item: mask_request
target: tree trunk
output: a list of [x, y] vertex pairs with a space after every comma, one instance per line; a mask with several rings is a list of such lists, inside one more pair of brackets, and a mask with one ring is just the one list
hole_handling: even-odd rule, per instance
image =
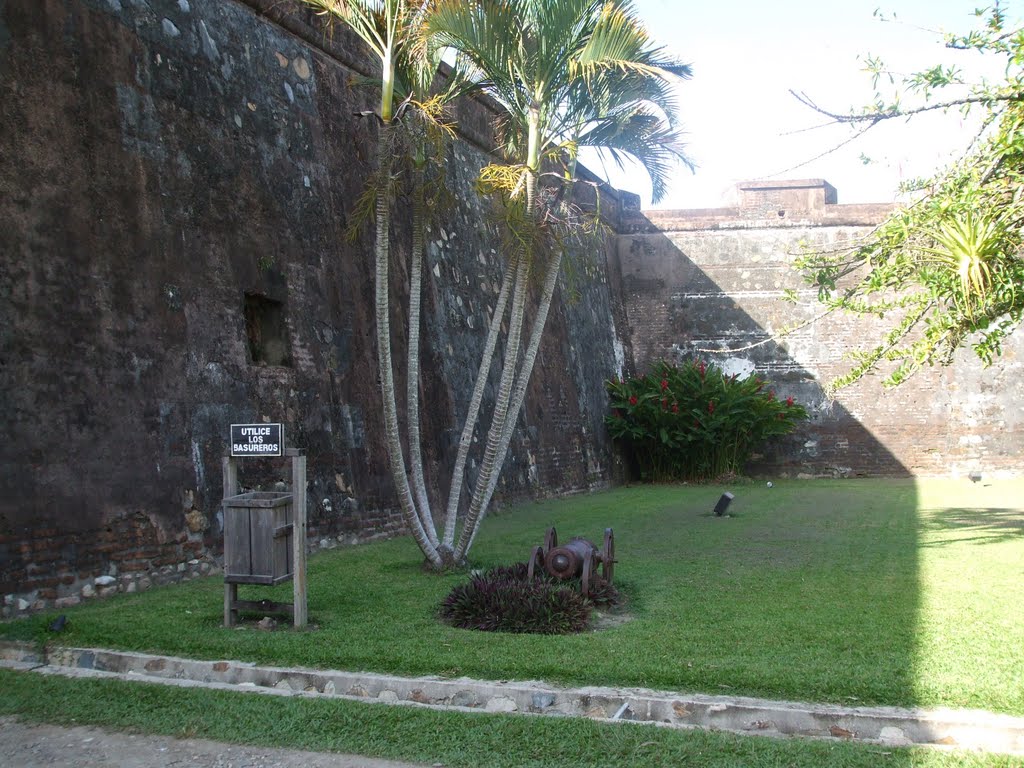
[[413, 172], [413, 215], [412, 250], [410, 264], [409, 322], [408, 341], [407, 394], [408, 434], [409, 461], [414, 493], [420, 519], [428, 540], [436, 550], [439, 544], [425, 484], [421, 444], [419, 404], [420, 369], [419, 348], [421, 325], [421, 307], [423, 256], [425, 248], [425, 230], [426, 222], [424, 196], [425, 169], [418, 163]]
[[510, 319], [501, 379], [480, 470], [468, 510], [463, 521], [462, 531], [454, 555], [456, 562], [462, 561], [468, 550], [472, 534], [483, 511], [482, 502], [492, 474], [500, 467], [497, 454], [508, 412], [519, 355], [529, 273], [528, 259], [522, 256], [517, 266], [515, 287], [513, 292]]
[[484, 393], [500, 331], [501, 322], [504, 317], [518, 263], [518, 256], [514, 254], [506, 267], [500, 292], [492, 315], [489, 330], [461, 436], [455, 464], [453, 470], [448, 502], [443, 540], [443, 546], [453, 551], [455, 531], [457, 525], [458, 511], [465, 482], [465, 468], [474, 432], [478, 419]]
[[381, 186], [377, 193], [375, 216], [376, 222], [375, 245], [376, 275], [376, 317], [379, 371], [385, 430], [385, 439], [389, 462], [403, 518], [417, 544], [434, 567], [442, 568], [442, 561], [435, 546], [428, 539], [415, 505], [406, 474], [398, 424], [390, 338], [389, 263], [390, 198], [388, 187], [393, 151], [393, 127], [387, 122], [380, 126], [378, 144], [378, 161], [381, 166]]
[[[499, 456], [499, 449], [503, 440], [516, 373], [518, 367], [522, 328], [528, 287], [528, 278], [532, 260], [530, 253], [522, 253], [519, 258], [510, 316], [510, 323], [503, 364], [501, 381], [481, 467], [455, 552], [455, 561], [461, 561], [467, 553], [479, 523], [486, 509], [485, 499], [493, 477], [495, 484], [505, 457], [504, 451]], [[536, 201], [537, 177], [535, 170], [538, 164], [538, 126], [539, 114], [531, 114], [529, 161], [526, 170], [526, 215], [530, 218], [536, 217]]]
[[[559, 275], [563, 253], [560, 248], [547, 266], [541, 295], [524, 358], [518, 373], [507, 420], [499, 449], [499, 463], [488, 484], [482, 503], [482, 508], [486, 510], [495, 491], [501, 468], [508, 451], [518, 418], [524, 403], [529, 382], [535, 363]], [[476, 521], [467, 550], [471, 547], [483, 518], [482, 514]]]

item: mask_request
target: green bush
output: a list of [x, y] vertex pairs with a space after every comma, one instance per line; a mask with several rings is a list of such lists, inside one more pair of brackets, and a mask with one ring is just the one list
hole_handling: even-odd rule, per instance
[[580, 595], [580, 580], [556, 581], [542, 571], [532, 580], [527, 578], [528, 567], [526, 563], [517, 563], [510, 566], [500, 566], [471, 578], [469, 582], [455, 587], [442, 602], [440, 613], [442, 620], [453, 626], [470, 629], [516, 633], [565, 634], [583, 631], [588, 628], [592, 606], [613, 607], [620, 603], [620, 595], [614, 586], [595, 575], [591, 597], [587, 599]]
[[560, 587], [543, 580], [526, 581], [506, 576], [490, 577], [485, 575], [472, 577], [468, 583], [456, 586], [442, 602], [441, 618], [452, 626], [468, 629], [517, 633], [564, 634], [583, 631], [588, 625], [591, 606], [579, 593], [567, 587]]
[[798, 422], [807, 418], [807, 411], [790, 397], [780, 401], [762, 378], [752, 376], [745, 379], [726, 375], [718, 367], [699, 361], [691, 361], [679, 367], [660, 361], [648, 375], [624, 381], [613, 380], [607, 383], [613, 412], [605, 420], [612, 438], [625, 446], [643, 479], [654, 481], [707, 481], [740, 471], [754, 449], [769, 438], [790, 433]]

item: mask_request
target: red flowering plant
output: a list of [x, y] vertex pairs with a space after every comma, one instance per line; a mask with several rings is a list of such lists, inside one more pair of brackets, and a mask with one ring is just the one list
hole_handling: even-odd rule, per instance
[[605, 420], [612, 437], [626, 448], [643, 478], [654, 481], [707, 481], [742, 470], [752, 451], [767, 439], [790, 433], [797, 423], [807, 418], [807, 411], [790, 397], [779, 399], [762, 378], [727, 376], [717, 366], [700, 361], [691, 361], [679, 366], [660, 361], [647, 375], [623, 381], [614, 379], [606, 384], [610, 396], [612, 413]]

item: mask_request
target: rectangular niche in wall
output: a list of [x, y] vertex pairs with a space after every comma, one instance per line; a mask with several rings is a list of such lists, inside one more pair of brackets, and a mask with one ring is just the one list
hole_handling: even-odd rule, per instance
[[244, 315], [251, 362], [256, 365], [277, 366], [291, 366], [289, 343], [283, 303], [261, 295], [246, 293], [244, 297]]

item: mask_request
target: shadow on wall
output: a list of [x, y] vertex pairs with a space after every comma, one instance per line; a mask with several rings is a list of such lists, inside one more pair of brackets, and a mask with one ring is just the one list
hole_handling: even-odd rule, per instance
[[[816, 311], [813, 294], [803, 290], [798, 308], [781, 300], [783, 289], [800, 287], [800, 278], [790, 266], [790, 255], [802, 240], [829, 246], [852, 240], [859, 228], [840, 219], [822, 226], [822, 211], [835, 192], [824, 182], [811, 181], [784, 190], [784, 200], [765, 200], [768, 210], [722, 209], [656, 213], [633, 217], [631, 231], [619, 236], [616, 257], [634, 362], [640, 372], [662, 358], [674, 362], [694, 358], [710, 360], [730, 374], [745, 376], [756, 373], [768, 379], [780, 398], [793, 397], [807, 408], [811, 419], [795, 433], [774, 442], [756, 456], [749, 470], [759, 474], [774, 473], [791, 476], [909, 475], [911, 470], [862, 422], [862, 414], [825, 395], [822, 385], [841, 362], [850, 338], [839, 329], [822, 330], [813, 326], [789, 336], [782, 344], [772, 339], [780, 329]], [[858, 209], [849, 221], [878, 213], [867, 206], [840, 206]]]

